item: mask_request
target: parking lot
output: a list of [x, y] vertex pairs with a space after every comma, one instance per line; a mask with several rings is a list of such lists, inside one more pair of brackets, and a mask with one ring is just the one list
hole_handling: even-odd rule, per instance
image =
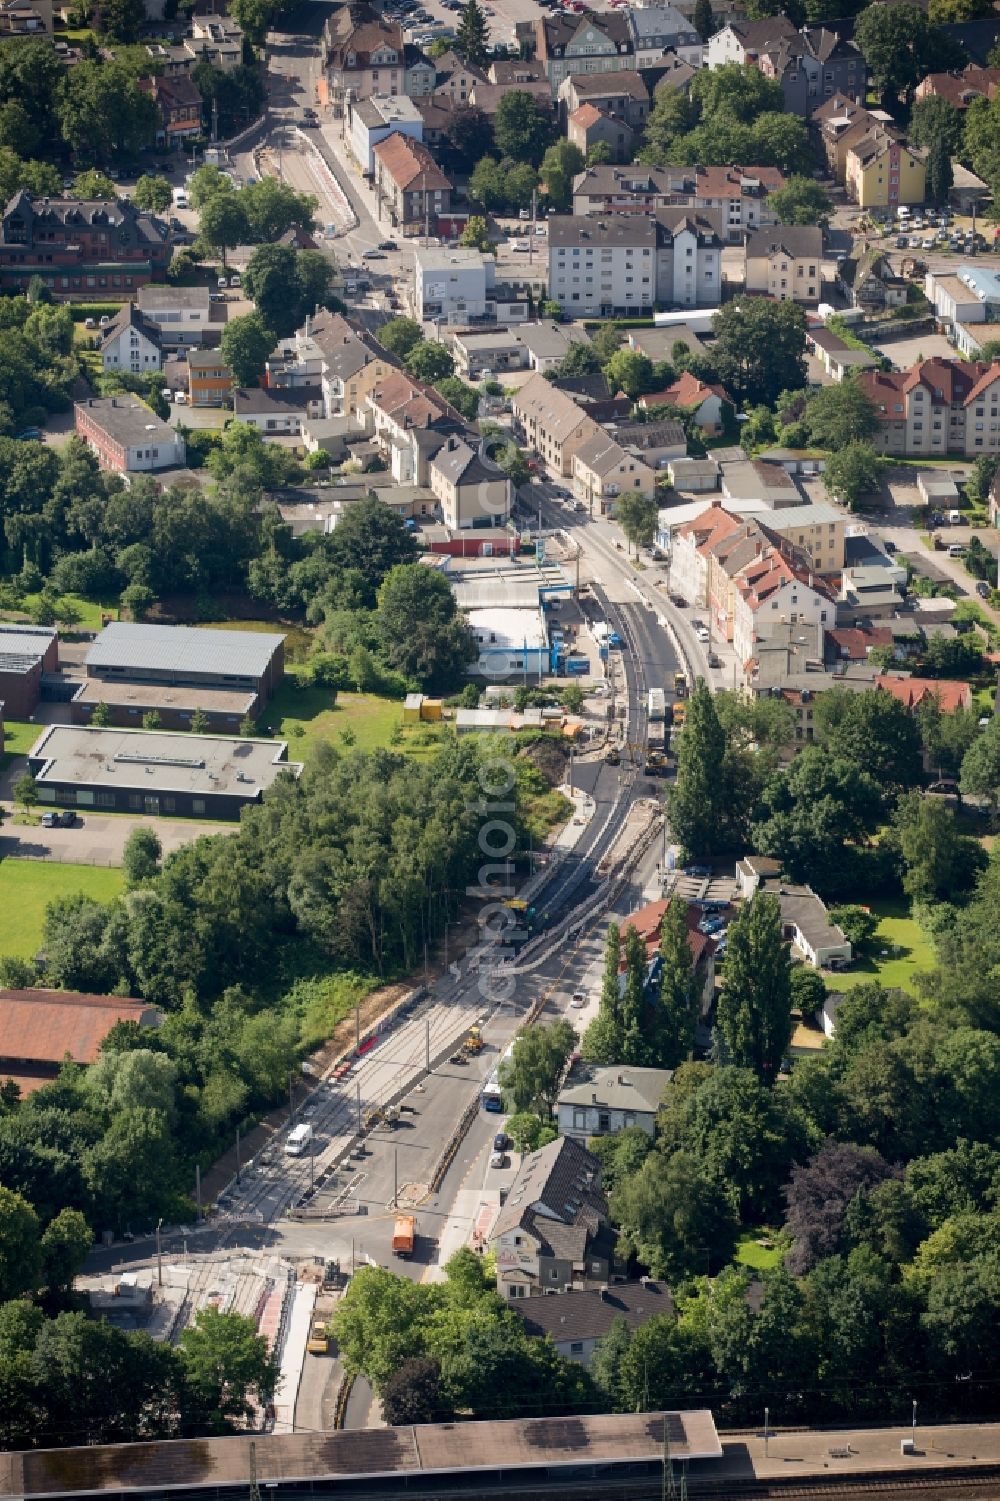
[[38, 824], [15, 824], [12, 818], [12, 808], [8, 804], [0, 842], [0, 856], [102, 866], [120, 866], [125, 842], [135, 827], [142, 826], [153, 829], [161, 840], [164, 856], [205, 834], [231, 834], [239, 826], [235, 823], [217, 824], [194, 820], [174, 820], [123, 816], [78, 815], [73, 827], [45, 828]]

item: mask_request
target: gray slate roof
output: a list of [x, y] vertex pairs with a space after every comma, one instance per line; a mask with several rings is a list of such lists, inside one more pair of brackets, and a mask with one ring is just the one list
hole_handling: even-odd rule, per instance
[[670, 1290], [666, 1282], [648, 1281], [613, 1285], [606, 1290], [573, 1291], [555, 1296], [511, 1301], [510, 1307], [523, 1318], [527, 1335], [538, 1337], [551, 1336], [556, 1343], [604, 1338], [616, 1319], [624, 1319], [630, 1329], [637, 1329], [654, 1316], [674, 1313], [674, 1304]]

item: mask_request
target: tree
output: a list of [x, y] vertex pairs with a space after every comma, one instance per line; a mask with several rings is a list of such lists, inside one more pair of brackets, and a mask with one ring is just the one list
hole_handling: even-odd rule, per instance
[[643, 1127], [631, 1126], [618, 1131], [589, 1139], [588, 1150], [600, 1160], [602, 1168], [602, 1186], [609, 1194], [612, 1189], [638, 1172], [653, 1147], [653, 1142]]
[[478, 651], [466, 618], [458, 609], [452, 589], [444, 576], [417, 563], [404, 563], [393, 568], [383, 582], [378, 594], [378, 632], [387, 659], [393, 667], [429, 691], [452, 689]]
[[40, 1247], [42, 1263], [42, 1278], [45, 1286], [52, 1291], [64, 1293], [69, 1291], [75, 1277], [82, 1267], [93, 1242], [93, 1233], [81, 1212], [65, 1207], [50, 1222], [41, 1236]]
[[378, 335], [379, 341], [385, 349], [403, 361], [413, 348], [424, 339], [421, 326], [416, 320], [406, 317], [395, 317], [388, 320], [380, 329]]
[[500, 1085], [515, 1110], [529, 1110], [547, 1119], [554, 1107], [564, 1066], [577, 1038], [571, 1023], [561, 1019], [546, 1026], [532, 1025], [519, 1034], [510, 1057], [500, 1068]]
[[548, 112], [543, 112], [531, 95], [524, 90], [513, 89], [504, 94], [499, 102], [494, 122], [494, 132], [497, 146], [503, 156], [534, 167], [539, 165], [552, 136], [552, 125]]
[[555, 367], [555, 379], [571, 378], [596, 373], [601, 369], [601, 360], [599, 352], [592, 342], [585, 339], [574, 339], [566, 353]]
[[716, 29], [714, 15], [711, 4], [711, 0], [697, 0], [693, 14], [693, 25], [698, 32], [703, 42], [707, 42]]
[[200, 735], [207, 734], [210, 728], [208, 717], [202, 709], [196, 708], [192, 715], [189, 729], [190, 733]]
[[248, 387], [256, 385], [268, 357], [275, 345], [275, 337], [258, 312], [231, 319], [223, 330], [220, 342], [220, 351], [225, 362], [232, 371], [235, 384], [240, 387]]
[[650, 545], [655, 537], [658, 518], [658, 503], [654, 497], [635, 492], [627, 492], [615, 501], [614, 515], [629, 542], [636, 551], [641, 547]]
[[929, 202], [935, 204], [946, 204], [953, 181], [952, 158], [944, 139], [937, 137], [927, 149], [926, 168], [926, 195]]
[[787, 769], [776, 770], [765, 783], [752, 835], [758, 851], [781, 861], [782, 868], [794, 881], [807, 881], [825, 892], [851, 880], [851, 864], [846, 858], [846, 844], [859, 841], [876, 823], [881, 811], [880, 787], [851, 761], [834, 757], [818, 745], [805, 746]]
[[387, 1380], [381, 1394], [382, 1415], [385, 1422], [391, 1426], [429, 1423], [439, 1421], [450, 1412], [441, 1390], [441, 1370], [439, 1360], [427, 1357], [412, 1357], [402, 1361], [397, 1369]]
[[405, 367], [415, 378], [429, 384], [433, 384], [454, 373], [454, 359], [442, 343], [432, 340], [423, 339], [410, 349], [404, 360]]
[[1000, 457], [989, 455], [982, 455], [974, 461], [966, 480], [965, 493], [968, 500], [974, 505], [982, 505], [987, 502], [992, 484], [1000, 468]]
[[172, 201], [172, 190], [169, 181], [161, 176], [144, 173], [137, 180], [132, 194], [133, 200], [138, 208], [161, 215], [170, 208]]
[[902, 98], [907, 102], [911, 101], [917, 85], [928, 73], [962, 65], [962, 52], [947, 35], [931, 24], [926, 14], [916, 5], [906, 4], [890, 7], [871, 4], [857, 17], [854, 39], [868, 66], [874, 88], [881, 94], [884, 106], [891, 110]]
[[687, 920], [687, 905], [680, 896], [674, 896], [670, 901], [661, 923], [660, 944], [660, 974], [658, 1004], [654, 1013], [653, 1040], [656, 1066], [672, 1070], [692, 1055], [698, 1014], [698, 990]]
[[582, 1046], [583, 1056], [593, 1062], [608, 1065], [617, 1060], [622, 1050], [622, 1024], [621, 987], [619, 975], [621, 960], [621, 938], [619, 925], [611, 920], [607, 930], [602, 988], [598, 1013], [587, 1029]]
[[833, 213], [833, 206], [825, 190], [811, 177], [794, 175], [786, 181], [785, 186], [768, 196], [769, 209], [775, 214], [780, 222], [788, 224], [816, 224], [825, 229], [828, 225]]
[[96, 201], [115, 202], [117, 198], [117, 188], [115, 182], [104, 173], [92, 169], [77, 174], [74, 180], [73, 192], [75, 197], [85, 201]]
[[223, 268], [227, 265], [227, 251], [248, 239], [248, 226], [242, 194], [233, 191], [216, 193], [204, 202], [199, 213], [199, 236], [206, 246], [221, 253]]
[[866, 950], [871, 943], [877, 931], [879, 919], [867, 908], [857, 904], [844, 904], [829, 908], [829, 917], [831, 922], [841, 929], [856, 955]]
[[624, 936], [624, 948], [625, 971], [620, 1000], [621, 1038], [620, 1055], [609, 1061], [634, 1066], [646, 1066], [650, 1061], [644, 1026], [647, 971], [647, 962], [645, 945], [634, 924], [626, 925]]
[[162, 849], [160, 838], [154, 829], [141, 825], [132, 829], [124, 843], [122, 859], [123, 876], [127, 887], [131, 888], [151, 881], [159, 872]]
[[15, 780], [12, 789], [12, 794], [14, 802], [19, 805], [26, 815], [38, 802], [38, 795], [37, 786], [34, 776], [30, 773], [26, 772]]
[[852, 1201], [858, 1193], [873, 1188], [895, 1175], [890, 1165], [872, 1148], [827, 1140], [807, 1163], [793, 1167], [785, 1195], [787, 1210], [785, 1227], [794, 1242], [785, 1264], [794, 1275], [802, 1276], [824, 1258], [836, 1254], [841, 1248], [845, 1218]]
[[607, 163], [612, 160], [612, 148], [606, 140], [595, 140], [588, 150], [586, 157], [586, 166], [591, 167]]
[[504, 470], [516, 490], [530, 481], [530, 474], [527, 461], [522, 452], [512, 443], [508, 443], [498, 451], [494, 452], [492, 456], [496, 463]]
[[469, 422], [475, 421], [480, 403], [480, 393], [455, 376], [448, 376], [435, 383], [435, 388], [442, 397]]
[[325, 550], [332, 565], [343, 573], [350, 573], [360, 587], [359, 603], [366, 609], [375, 606], [378, 587], [393, 568], [416, 560], [417, 549], [401, 518], [380, 500], [368, 499], [351, 505], [326, 543]]
[[938, 141], [943, 141], [949, 155], [958, 153], [962, 147], [963, 127], [963, 113], [941, 95], [933, 94], [925, 98], [916, 100], [912, 108], [907, 135], [912, 145], [923, 148], [929, 148]]
[[485, 217], [473, 215], [468, 220], [460, 238], [460, 244], [472, 248], [478, 249], [484, 253], [496, 255], [496, 247], [490, 238], [487, 223]]
[[903, 886], [908, 895], [920, 901], [954, 900], [969, 889], [985, 862], [985, 856], [978, 841], [960, 833], [954, 814], [944, 801], [923, 796], [918, 792], [911, 792], [899, 800], [894, 822], [904, 867]]
[[722, 803], [724, 779], [723, 768], [726, 751], [726, 735], [720, 723], [711, 692], [703, 680], [699, 678], [689, 700], [684, 728], [679, 738], [676, 781], [668, 793], [668, 814], [670, 827], [686, 856], [691, 857], [714, 853], [723, 842], [725, 822]]
[[146, 16], [142, 0], [102, 0], [101, 8], [99, 13], [102, 30], [110, 41], [121, 44], [138, 42]]
[[[913, 717], [905, 706], [884, 689], [876, 688], [857, 694], [847, 691], [838, 720], [827, 728], [821, 718], [816, 728], [833, 755], [842, 757], [869, 776], [886, 792], [905, 789], [919, 782], [922, 770], [919, 730]], [[825, 713], [831, 705], [823, 704]]]
[[789, 956], [783, 937], [779, 897], [771, 893], [759, 892], [746, 904], [728, 931], [728, 948], [723, 987], [717, 1007], [717, 1025], [730, 1059], [739, 1067], [751, 1068], [764, 1083], [774, 1084], [792, 1034]]
[[141, 87], [137, 77], [124, 63], [85, 58], [66, 73], [55, 95], [61, 132], [66, 143], [83, 161], [106, 160], [118, 154], [136, 152], [153, 141], [160, 122], [158, 106], [152, 96]]
[[507, 183], [499, 161], [494, 156], [484, 155], [476, 164], [470, 176], [468, 190], [470, 199], [488, 211], [498, 211], [505, 207], [507, 200]]
[[557, 1137], [557, 1128], [553, 1122], [544, 1120], [532, 1111], [519, 1111], [508, 1117], [506, 1124], [506, 1131], [517, 1151], [525, 1153], [537, 1150]]
[[572, 203], [573, 178], [584, 168], [585, 160], [582, 150], [566, 139], [561, 139], [547, 148], [539, 169], [546, 193], [553, 207], [563, 213], [570, 210]]
[[453, 46], [456, 53], [472, 66], [485, 69], [489, 56], [490, 48], [489, 22], [478, 0], [468, 0], [462, 11], [458, 29]]
[[805, 410], [805, 420], [808, 426], [811, 444], [837, 452], [849, 444], [870, 440], [877, 428], [877, 416], [874, 404], [856, 379], [849, 377], [839, 384], [820, 388], [809, 395]]
[[782, 390], [798, 390], [805, 385], [805, 316], [802, 308], [790, 301], [776, 303], [765, 298], [748, 297], [727, 304], [712, 317], [716, 336], [712, 348], [712, 357], [719, 379], [738, 401], [773, 405]]
[[301, 193], [275, 177], [265, 176], [239, 190], [237, 196], [245, 216], [247, 236], [250, 243], [274, 242], [295, 225], [310, 233], [315, 225], [316, 198], [309, 194]]
[[247, 1426], [252, 1420], [255, 1407], [266, 1407], [273, 1397], [278, 1384], [280, 1369], [276, 1356], [269, 1352], [266, 1339], [257, 1333], [255, 1320], [233, 1313], [225, 1313], [210, 1305], [199, 1309], [194, 1322], [182, 1332], [178, 1345], [187, 1391], [194, 1400], [201, 1421], [209, 1432], [225, 1433], [235, 1426]]
[[41, 1270], [41, 1260], [38, 1217], [32, 1207], [20, 1194], [0, 1185], [0, 1304], [34, 1291], [38, 1286]]
[[823, 477], [824, 486], [831, 497], [852, 509], [857, 509], [863, 497], [877, 493], [882, 485], [885, 461], [879, 457], [868, 442], [851, 442], [839, 451], [831, 453], [827, 459]]
[[1000, 716], [994, 715], [985, 729], [969, 747], [961, 762], [960, 788], [963, 794], [981, 796], [988, 799], [994, 819], [1000, 797]]
[[653, 364], [649, 357], [630, 349], [618, 349], [603, 368], [612, 392], [623, 391], [633, 400], [646, 393], [656, 389]]
[[296, 272], [297, 253], [293, 247], [279, 244], [265, 244], [255, 248], [242, 274], [242, 282], [245, 293], [255, 302], [258, 312], [267, 327], [279, 337], [286, 337], [296, 328], [304, 311], [302, 291]]
[[704, 1162], [685, 1150], [668, 1155], [656, 1150], [648, 1155], [636, 1175], [623, 1180], [611, 1195], [612, 1218], [619, 1227], [623, 1251], [632, 1250], [653, 1275], [677, 1281], [706, 1271], [711, 1263], [724, 1261], [735, 1231], [735, 1218], [723, 1186]]

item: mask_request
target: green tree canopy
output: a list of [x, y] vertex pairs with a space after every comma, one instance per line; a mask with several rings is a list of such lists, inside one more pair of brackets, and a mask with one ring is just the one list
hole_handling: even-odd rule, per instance
[[746, 904], [728, 931], [728, 950], [723, 987], [717, 1008], [717, 1024], [729, 1058], [739, 1067], [751, 1068], [764, 1083], [774, 1083], [792, 1034], [789, 954], [783, 936], [779, 898], [771, 893], [759, 892]]

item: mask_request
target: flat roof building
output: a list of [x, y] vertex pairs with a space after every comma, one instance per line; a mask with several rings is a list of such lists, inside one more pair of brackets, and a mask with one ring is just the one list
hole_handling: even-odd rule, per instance
[[257, 803], [283, 772], [299, 777], [303, 765], [287, 761], [287, 742], [181, 734], [165, 731], [54, 725], [46, 727], [29, 753], [28, 761], [41, 803], [95, 810], [236, 820], [245, 805]]
[[264, 701], [279, 683], [283, 673], [284, 636], [278, 633], [206, 629], [193, 627], [114, 622], [105, 627], [86, 656], [88, 676], [115, 677], [123, 680], [255, 689]]
[[185, 442], [175, 429], [157, 417], [151, 408], [134, 396], [122, 395], [103, 398], [89, 398], [75, 403], [75, 431], [95, 454], [101, 467], [119, 473], [148, 472], [183, 466], [187, 460]]

